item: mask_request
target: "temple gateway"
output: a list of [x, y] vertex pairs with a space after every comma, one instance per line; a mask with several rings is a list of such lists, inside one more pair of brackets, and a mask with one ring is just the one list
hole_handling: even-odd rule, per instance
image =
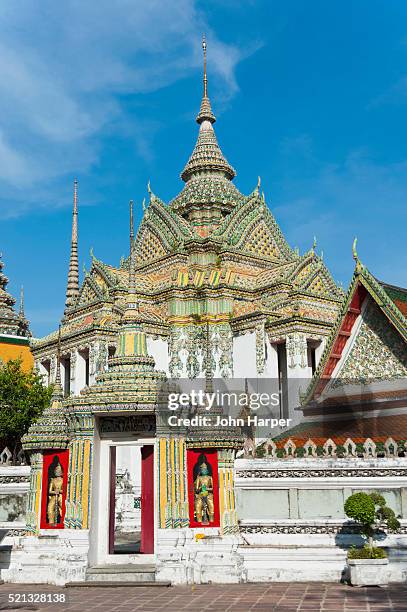
[[[353, 532], [344, 530], [343, 499], [354, 490], [375, 487], [391, 491], [402, 517], [407, 519], [405, 449], [406, 315], [407, 291], [380, 284], [359, 262], [348, 295], [336, 284], [313, 244], [304, 255], [288, 245], [261, 191], [260, 180], [250, 195], [243, 195], [233, 183], [236, 172], [223, 155], [214, 130], [215, 119], [207, 92], [206, 49], [202, 98], [197, 120], [199, 128], [197, 142], [181, 175], [185, 186], [168, 204], [150, 190], [140, 227], [134, 236], [131, 202], [129, 256], [117, 266], [100, 261], [94, 254], [80, 286], [78, 267], [78, 187], [75, 180], [71, 248], [65, 310], [60, 329], [41, 339], [30, 341], [37, 369], [54, 388], [50, 406], [23, 439], [24, 448], [30, 455], [31, 471], [25, 534], [14, 538], [9, 564], [1, 570], [4, 580], [61, 584], [112, 580], [179, 583], [303, 579], [339, 579], [345, 554], [334, 542], [340, 532], [347, 543]], [[201, 381], [209, 394], [217, 379], [242, 382], [244, 391], [254, 388], [250, 381], [274, 381], [279, 398], [277, 418], [294, 428], [260, 436], [252, 427], [180, 427], [172, 430], [165, 426], [165, 384], [183, 380]], [[353, 400], [343, 397], [330, 379], [341, 374], [341, 367], [348, 377], [378, 384], [383, 377], [399, 384]], [[374, 424], [376, 399], [387, 418], [384, 437]], [[398, 578], [405, 576], [403, 556], [399, 554]], [[324, 395], [331, 389], [338, 400], [334, 407]], [[355, 419], [359, 414], [370, 426], [358, 428]], [[364, 368], [364, 359], [374, 345], [375, 355]], [[379, 359], [384, 359], [388, 367], [380, 370]], [[205, 415], [204, 406], [193, 413]], [[349, 427], [349, 409], [354, 417]]]

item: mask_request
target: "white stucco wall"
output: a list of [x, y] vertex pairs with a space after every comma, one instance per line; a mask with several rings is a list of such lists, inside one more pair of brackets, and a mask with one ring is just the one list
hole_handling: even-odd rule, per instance
[[256, 360], [256, 336], [254, 332], [239, 336], [233, 337], [233, 369], [235, 378], [253, 378], [257, 377]]

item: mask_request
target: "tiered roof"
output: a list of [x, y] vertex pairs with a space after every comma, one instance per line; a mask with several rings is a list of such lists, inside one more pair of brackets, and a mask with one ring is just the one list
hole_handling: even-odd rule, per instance
[[23, 297], [23, 292], [21, 296], [20, 310], [18, 314], [15, 312], [14, 307], [16, 301], [6, 290], [8, 279], [3, 272], [4, 264], [0, 255], [0, 334], [30, 338], [29, 323], [24, 314]]

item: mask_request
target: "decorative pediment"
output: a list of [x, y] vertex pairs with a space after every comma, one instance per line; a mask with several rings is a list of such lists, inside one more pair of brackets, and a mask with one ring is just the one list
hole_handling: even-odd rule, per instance
[[259, 256], [271, 259], [287, 260], [292, 256], [292, 252], [284, 238], [281, 231], [272, 214], [262, 199], [257, 195], [253, 195], [244, 202], [235, 208], [225, 219], [221, 226], [216, 230], [215, 235], [220, 237], [237, 249]]
[[93, 276], [88, 273], [86, 276], [78, 296], [77, 306], [83, 306], [104, 298], [104, 293], [102, 289], [93, 277]]
[[146, 211], [138, 232], [136, 240], [136, 260], [139, 264], [157, 259], [173, 252], [185, 239], [193, 236], [193, 232], [186, 221], [171, 210], [158, 198], [152, 195], [149, 207]]
[[142, 263], [154, 260], [164, 256], [172, 250], [163, 243], [161, 236], [152, 229], [146, 225], [140, 229], [137, 239], [136, 248], [136, 263]]
[[354, 337], [347, 353], [339, 362], [337, 370], [337, 381], [333, 382], [333, 387], [357, 380], [362, 380], [368, 382], [383, 380], [402, 379], [407, 377], [407, 358], [406, 343], [390, 323], [373, 299], [368, 296], [368, 302], [362, 314], [362, 321]]
[[270, 258], [279, 258], [280, 254], [280, 251], [277, 245], [264, 221], [261, 221], [255, 225], [251, 232], [246, 238], [244, 246], [245, 250], [257, 255], [259, 255]]
[[335, 283], [332, 277], [321, 259], [311, 252], [304, 255], [298, 266], [290, 273], [290, 280], [293, 284], [295, 288], [317, 295], [340, 298], [344, 295], [339, 287]]

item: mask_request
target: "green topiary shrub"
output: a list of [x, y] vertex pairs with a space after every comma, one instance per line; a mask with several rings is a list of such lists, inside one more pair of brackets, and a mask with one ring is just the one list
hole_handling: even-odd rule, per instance
[[396, 532], [400, 528], [400, 524], [395, 515], [394, 511], [386, 505], [386, 501], [382, 495], [376, 492], [368, 493], [360, 492], [350, 496], [346, 501], [344, 505], [344, 509], [347, 516], [355, 521], [361, 528], [362, 534], [368, 539], [363, 549], [350, 549], [348, 556], [350, 558], [382, 558], [386, 556], [385, 550], [373, 546], [374, 538], [378, 533], [381, 528], [385, 527], [390, 531]]
[[363, 548], [359, 548], [352, 546], [348, 552], [348, 559], [377, 559], [386, 558], [386, 553], [383, 548], [377, 547], [370, 548], [366, 543]]

